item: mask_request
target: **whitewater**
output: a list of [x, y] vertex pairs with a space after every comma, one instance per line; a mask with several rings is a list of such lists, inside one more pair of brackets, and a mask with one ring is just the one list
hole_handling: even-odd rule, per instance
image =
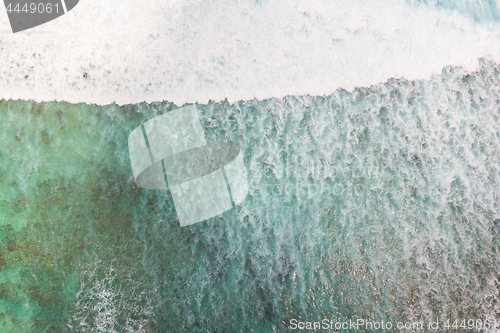
[[0, 12], [0, 98], [42, 101], [62, 100], [73, 103], [122, 104], [167, 100], [177, 104], [226, 100], [231, 101], [300, 95], [328, 95], [340, 88], [351, 91], [356, 87], [366, 87], [384, 82], [390, 78], [427, 79], [440, 73], [445, 66], [460, 66], [467, 70], [477, 70], [480, 58], [500, 62], [500, 43], [497, 2], [488, 1], [406, 1], [400, 0], [278, 1], [145, 1], [133, 0], [125, 2], [116, 0], [103, 1], [85, 0], [63, 17], [25, 32], [12, 35], [5, 10]]

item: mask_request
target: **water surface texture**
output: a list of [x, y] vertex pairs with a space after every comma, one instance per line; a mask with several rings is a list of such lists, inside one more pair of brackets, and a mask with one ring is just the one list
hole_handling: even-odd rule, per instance
[[210, 220], [181, 229], [169, 192], [138, 188], [134, 182], [128, 154], [127, 136], [140, 123], [181, 106], [168, 102], [119, 106], [7, 100], [0, 101], [0, 332], [284, 332], [293, 318], [313, 321], [321, 319], [344, 320], [361, 318], [388, 321], [443, 320], [447, 318], [499, 319], [500, 164], [500, 69], [497, 64], [482, 60], [479, 72], [468, 72], [458, 67], [447, 67], [441, 74], [424, 81], [395, 80], [350, 92], [338, 90], [328, 96], [292, 96], [262, 100], [196, 104], [207, 141], [231, 141], [241, 146], [249, 176], [250, 194], [238, 207]]
[[500, 62], [500, 16], [498, 12], [498, 0], [284, 0], [126, 0], [85, 0], [65, 15], [38, 27], [16, 34], [11, 33], [6, 12], [0, 10], [0, 98], [45, 101], [64, 101], [72, 103], [119, 104], [132, 104], [167, 100], [177, 105], [225, 100], [232, 103], [242, 100], [281, 98], [290, 95], [330, 95], [339, 88], [351, 92], [357, 87], [367, 87], [385, 82], [390, 78], [404, 78], [410, 80], [426, 80], [450, 64], [474, 71], [479, 68], [478, 57]]

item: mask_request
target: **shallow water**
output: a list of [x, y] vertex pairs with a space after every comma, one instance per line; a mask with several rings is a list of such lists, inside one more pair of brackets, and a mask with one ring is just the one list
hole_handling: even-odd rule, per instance
[[250, 193], [241, 206], [209, 220], [181, 229], [169, 192], [137, 188], [133, 179], [127, 147], [127, 135], [144, 121], [181, 106], [167, 102], [118, 106], [4, 100], [0, 101], [0, 332], [236, 332], [283, 332], [293, 319], [315, 321], [325, 319], [342, 321], [359, 318], [397, 322], [455, 319], [499, 319], [499, 302], [500, 172], [500, 67], [484, 60], [479, 71], [471, 73], [454, 66], [426, 81], [395, 80], [350, 92], [339, 90], [328, 96], [289, 96], [284, 98], [196, 104], [207, 141], [232, 141], [243, 149], [250, 185]]

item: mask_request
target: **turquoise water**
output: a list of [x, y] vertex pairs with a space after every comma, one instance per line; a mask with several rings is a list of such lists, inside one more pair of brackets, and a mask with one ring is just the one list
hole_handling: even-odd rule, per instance
[[498, 2], [495, 0], [410, 0], [410, 3], [416, 4], [420, 3], [445, 9], [449, 13], [456, 11], [461, 14], [471, 18], [478, 22], [483, 24], [492, 29], [500, 20], [500, 13], [498, 7]]
[[127, 147], [127, 135], [142, 122], [181, 106], [166, 102], [120, 106], [1, 100], [0, 106], [0, 332], [284, 332], [294, 318], [302, 321], [365, 319], [403, 322], [454, 319], [498, 319], [500, 267], [498, 241], [500, 234], [500, 68], [484, 60], [479, 71], [472, 74], [450, 66], [428, 81], [389, 80], [386, 84], [348, 91], [339, 90], [328, 96], [290, 96], [278, 99], [196, 104], [207, 141], [232, 141], [242, 147], [251, 190], [244, 204], [215, 218], [181, 229], [169, 192], [137, 188], [133, 179]]
[[500, 15], [498, 11], [498, 5], [497, 1], [493, 0], [432, 0], [415, 0], [411, 3], [421, 3], [429, 5], [437, 6], [451, 11], [456, 10], [465, 15], [469, 16], [477, 21], [496, 21], [500, 20]]

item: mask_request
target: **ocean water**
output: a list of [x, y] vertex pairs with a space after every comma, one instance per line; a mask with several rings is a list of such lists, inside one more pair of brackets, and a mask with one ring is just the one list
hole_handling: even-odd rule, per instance
[[456, 11], [462, 15], [472, 18], [475, 21], [480, 23], [485, 27], [491, 29], [496, 29], [500, 18], [500, 13], [498, 7], [498, 2], [494, 0], [477, 0], [473, 1], [447, 0], [433, 0], [429, 1], [425, 0], [409, 0], [412, 5], [423, 4], [442, 8], [449, 13]]
[[350, 92], [338, 90], [328, 96], [291, 96], [261, 100], [196, 104], [207, 141], [230, 141], [241, 145], [249, 174], [250, 192], [245, 203], [215, 218], [181, 229], [170, 195], [165, 191], [139, 189], [135, 184], [129, 164], [127, 134], [145, 120], [179, 107], [170, 102], [144, 103], [122, 106], [2, 100], [0, 104], [1, 126], [1, 163], [0, 332], [284, 332], [293, 318], [314, 321], [326, 318], [330, 320], [368, 319], [401, 322], [455, 319], [499, 319], [500, 159], [500, 67], [484, 60], [478, 72], [468, 72], [458, 67], [448, 67], [428, 81], [395, 80]]
[[[0, 34], [0, 321], [0, 332], [258, 332], [284, 332], [293, 328], [293, 320], [346, 322], [361, 319], [395, 324], [422, 322], [425, 329], [339, 329], [330, 332], [500, 332], [500, 279], [500, 47], [498, 3], [494, 1], [343, 1], [333, 2], [209, 1], [131, 2], [120, 7], [112, 0], [104, 4], [84, 0], [66, 16], [22, 34]], [[182, 229], [169, 191], [140, 189], [133, 179], [127, 140], [131, 131], [149, 119], [189, 104], [196, 105], [207, 142], [230, 141], [241, 147], [251, 189], [244, 203], [214, 218]], [[445, 328], [446, 320], [461, 320], [490, 321], [490, 329]], [[439, 330], [427, 329], [428, 323], [439, 321]]]

